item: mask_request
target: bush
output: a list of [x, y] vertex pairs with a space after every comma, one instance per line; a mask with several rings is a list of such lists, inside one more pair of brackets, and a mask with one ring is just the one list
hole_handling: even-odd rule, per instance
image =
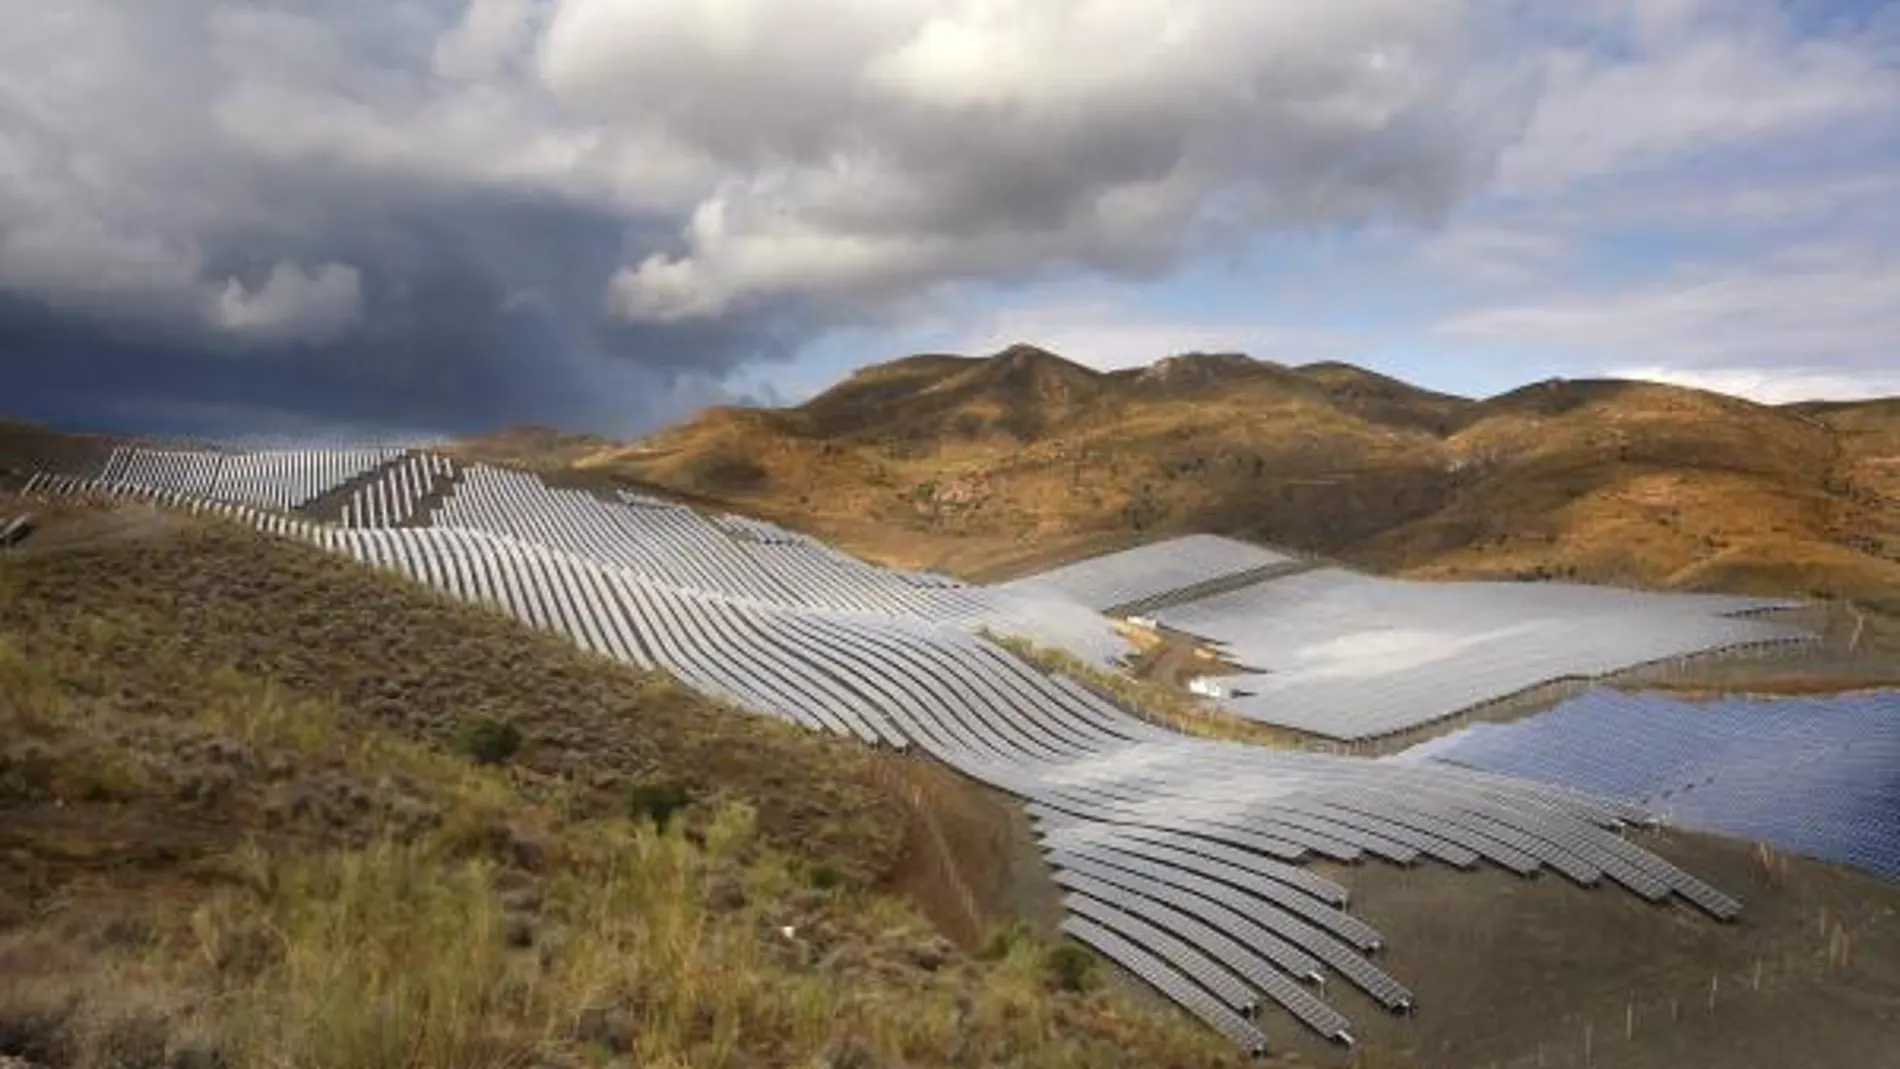
[[812, 888], [820, 890], [831, 890], [841, 887], [845, 882], [845, 876], [837, 867], [828, 863], [820, 863], [808, 871], [808, 883]]
[[688, 806], [692, 799], [685, 785], [677, 780], [662, 780], [636, 785], [631, 791], [629, 801], [629, 814], [634, 821], [651, 820], [661, 831], [666, 828], [674, 815]]
[[472, 759], [482, 765], [497, 765], [505, 762], [516, 754], [522, 742], [522, 736], [518, 728], [510, 721], [485, 717], [469, 725], [464, 733], [463, 747]]
[[979, 953], [980, 958], [987, 961], [999, 961], [1008, 957], [1014, 948], [1025, 939], [1027, 931], [1021, 922], [1012, 918], [992, 929]]
[[1083, 947], [1069, 943], [1064, 943], [1050, 949], [1044, 959], [1046, 976], [1051, 986], [1060, 990], [1079, 993], [1092, 989], [1095, 981], [1095, 957]]

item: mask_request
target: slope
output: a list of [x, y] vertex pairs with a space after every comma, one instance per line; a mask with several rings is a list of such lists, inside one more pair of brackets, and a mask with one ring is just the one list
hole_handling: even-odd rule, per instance
[[975, 960], [943, 942], [905, 902], [878, 890], [905, 859], [905, 817], [871, 751], [712, 705], [663, 677], [636, 674], [496, 617], [314, 551], [219, 524], [138, 509], [48, 508], [43, 532], [0, 562], [0, 912], [0, 1053], [39, 1066], [290, 1064], [319, 1066], [586, 1065], [611, 1057], [643, 1064], [1154, 1064], [1227, 1065], [1228, 1047], [1183, 1020], [1087, 987], [1086, 961], [1019, 933], [994, 960]]
[[1364, 536], [1432, 507], [1443, 483], [1442, 442], [1414, 426], [1370, 421], [1329, 402], [1326, 390], [1277, 365], [1187, 356], [1155, 374], [1097, 373], [1037, 349], [1015, 347], [983, 360], [927, 358], [864, 372], [800, 407], [758, 412], [711, 410], [642, 442], [597, 454], [576, 465], [721, 501], [823, 535], [871, 558], [976, 573], [1006, 557], [1045, 552], [1051, 544], [1088, 545], [1187, 529], [1235, 530], [1275, 518], [1263, 534], [1294, 545], [1319, 543], [1331, 533]]

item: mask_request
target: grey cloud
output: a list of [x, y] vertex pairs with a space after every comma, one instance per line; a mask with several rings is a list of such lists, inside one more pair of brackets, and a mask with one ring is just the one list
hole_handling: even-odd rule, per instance
[[361, 273], [356, 268], [328, 262], [311, 271], [297, 264], [279, 261], [260, 286], [249, 290], [236, 278], [228, 280], [209, 316], [213, 324], [229, 333], [258, 341], [300, 341], [311, 345], [332, 341], [356, 325], [362, 317]]
[[664, 321], [718, 314], [762, 295], [796, 291], [843, 302], [955, 278], [993, 277], [1048, 264], [1115, 270], [1151, 268], [1212, 242], [1263, 226], [1350, 221], [1380, 215], [1431, 220], [1481, 180], [1519, 111], [1497, 81], [1460, 64], [1468, 19], [1462, 5], [1397, 3], [1238, 5], [1209, 3], [987, 4], [839, 6], [819, 42], [791, 5], [726, 3], [720, 32], [695, 36], [662, 17], [689, 4], [620, 5], [577, 0], [562, 5], [541, 45], [539, 69], [557, 93], [626, 122], [654, 122], [744, 172], [701, 200], [677, 252], [646, 257], [615, 278], [615, 307], [626, 316]]
[[854, 3], [846, 0], [604, 3], [600, 0], [307, 0], [183, 0], [162, 4], [71, 0], [9, 7], [0, 24], [0, 368], [19, 414], [238, 427], [248, 419], [431, 432], [530, 418], [625, 434], [727, 395], [719, 383], [740, 366], [778, 359], [831, 324], [870, 317], [946, 282], [1020, 278], [1063, 268], [1143, 274], [1255, 229], [1392, 215], [1428, 220], [1467, 193], [1513, 128], [1516, 110], [1463, 52], [1474, 23], [1462, 2], [1292, 0], [1268, 6], [1181, 0]]

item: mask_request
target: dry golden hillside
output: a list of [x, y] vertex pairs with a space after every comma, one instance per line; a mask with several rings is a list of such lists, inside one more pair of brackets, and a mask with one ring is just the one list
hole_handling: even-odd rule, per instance
[[955, 946], [931, 927], [926, 841], [968, 873], [1008, 808], [932, 768], [711, 703], [661, 675], [633, 672], [494, 614], [313, 550], [235, 527], [140, 507], [45, 506], [42, 529], [0, 562], [0, 1067], [43, 1069], [290, 1065], [314, 1069], [641, 1066], [1238, 1066], [1232, 1046], [1186, 1017], [1106, 983], [1089, 955], [1013, 923]]
[[1544, 382], [1479, 402], [1437, 393], [1342, 363], [1290, 367], [1233, 354], [1190, 354], [1123, 371], [1099, 372], [1021, 344], [987, 358], [923, 355], [865, 369], [801, 406], [772, 410], [713, 409], [642, 442], [591, 449], [572, 467], [711, 500], [826, 536], [870, 558], [988, 578], [1176, 532], [1209, 531], [1268, 541], [1387, 571], [1420, 575], [1564, 577], [1681, 588], [1728, 588], [1848, 597], [1900, 605], [1900, 401], [1772, 407], [1685, 387], [1609, 380]]

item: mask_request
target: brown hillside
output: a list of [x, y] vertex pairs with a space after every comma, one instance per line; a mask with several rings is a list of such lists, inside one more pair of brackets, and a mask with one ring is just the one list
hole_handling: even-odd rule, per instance
[[[915, 764], [708, 702], [663, 676], [633, 672], [487, 612], [313, 550], [228, 526], [153, 511], [56, 506], [23, 550], [0, 555], [0, 1067], [43, 1069], [208, 1066], [399, 1067], [646, 1065], [1238, 1066], [1229, 1044], [1184, 1016], [1097, 983], [1091, 960], [1023, 928], [1003, 928], [982, 958], [950, 945], [895, 891], [921, 891], [919, 809], [898, 786]], [[939, 773], [930, 818], [966, 860], [997, 834], [996, 805]]]
[[716, 409], [637, 445], [601, 451], [582, 463], [603, 475], [640, 480], [811, 530], [875, 559], [987, 577], [1177, 532], [1210, 531], [1269, 541], [1383, 570], [1421, 575], [1560, 576], [1658, 586], [1835, 595], [1900, 605], [1900, 401], [1773, 407], [1709, 392], [1650, 383], [1606, 380], [1543, 382], [1478, 402], [1426, 390], [1353, 366], [1327, 362], [1290, 368], [1233, 354], [1184, 354], [1145, 368], [1101, 374], [1034, 347], [1017, 346], [985, 359], [927, 355], [867, 369], [800, 407], [740, 415]]
[[1328, 361], [1299, 366], [1293, 373], [1321, 388], [1332, 403], [1371, 421], [1423, 429], [1444, 434], [1461, 425], [1476, 406], [1469, 399], [1420, 388], [1400, 380], [1348, 364]]
[[593, 435], [571, 435], [552, 427], [537, 425], [516, 425], [458, 443], [451, 451], [492, 461], [527, 468], [541, 469], [571, 465], [613, 444], [606, 439]]
[[932, 358], [904, 361], [894, 370], [854, 377], [793, 410], [816, 435], [851, 440], [899, 439], [912, 441], [971, 440], [1001, 435], [1023, 443], [1035, 440], [1051, 428], [1087, 418], [1108, 393], [1102, 374], [1032, 346], [1014, 345], [987, 359]]

